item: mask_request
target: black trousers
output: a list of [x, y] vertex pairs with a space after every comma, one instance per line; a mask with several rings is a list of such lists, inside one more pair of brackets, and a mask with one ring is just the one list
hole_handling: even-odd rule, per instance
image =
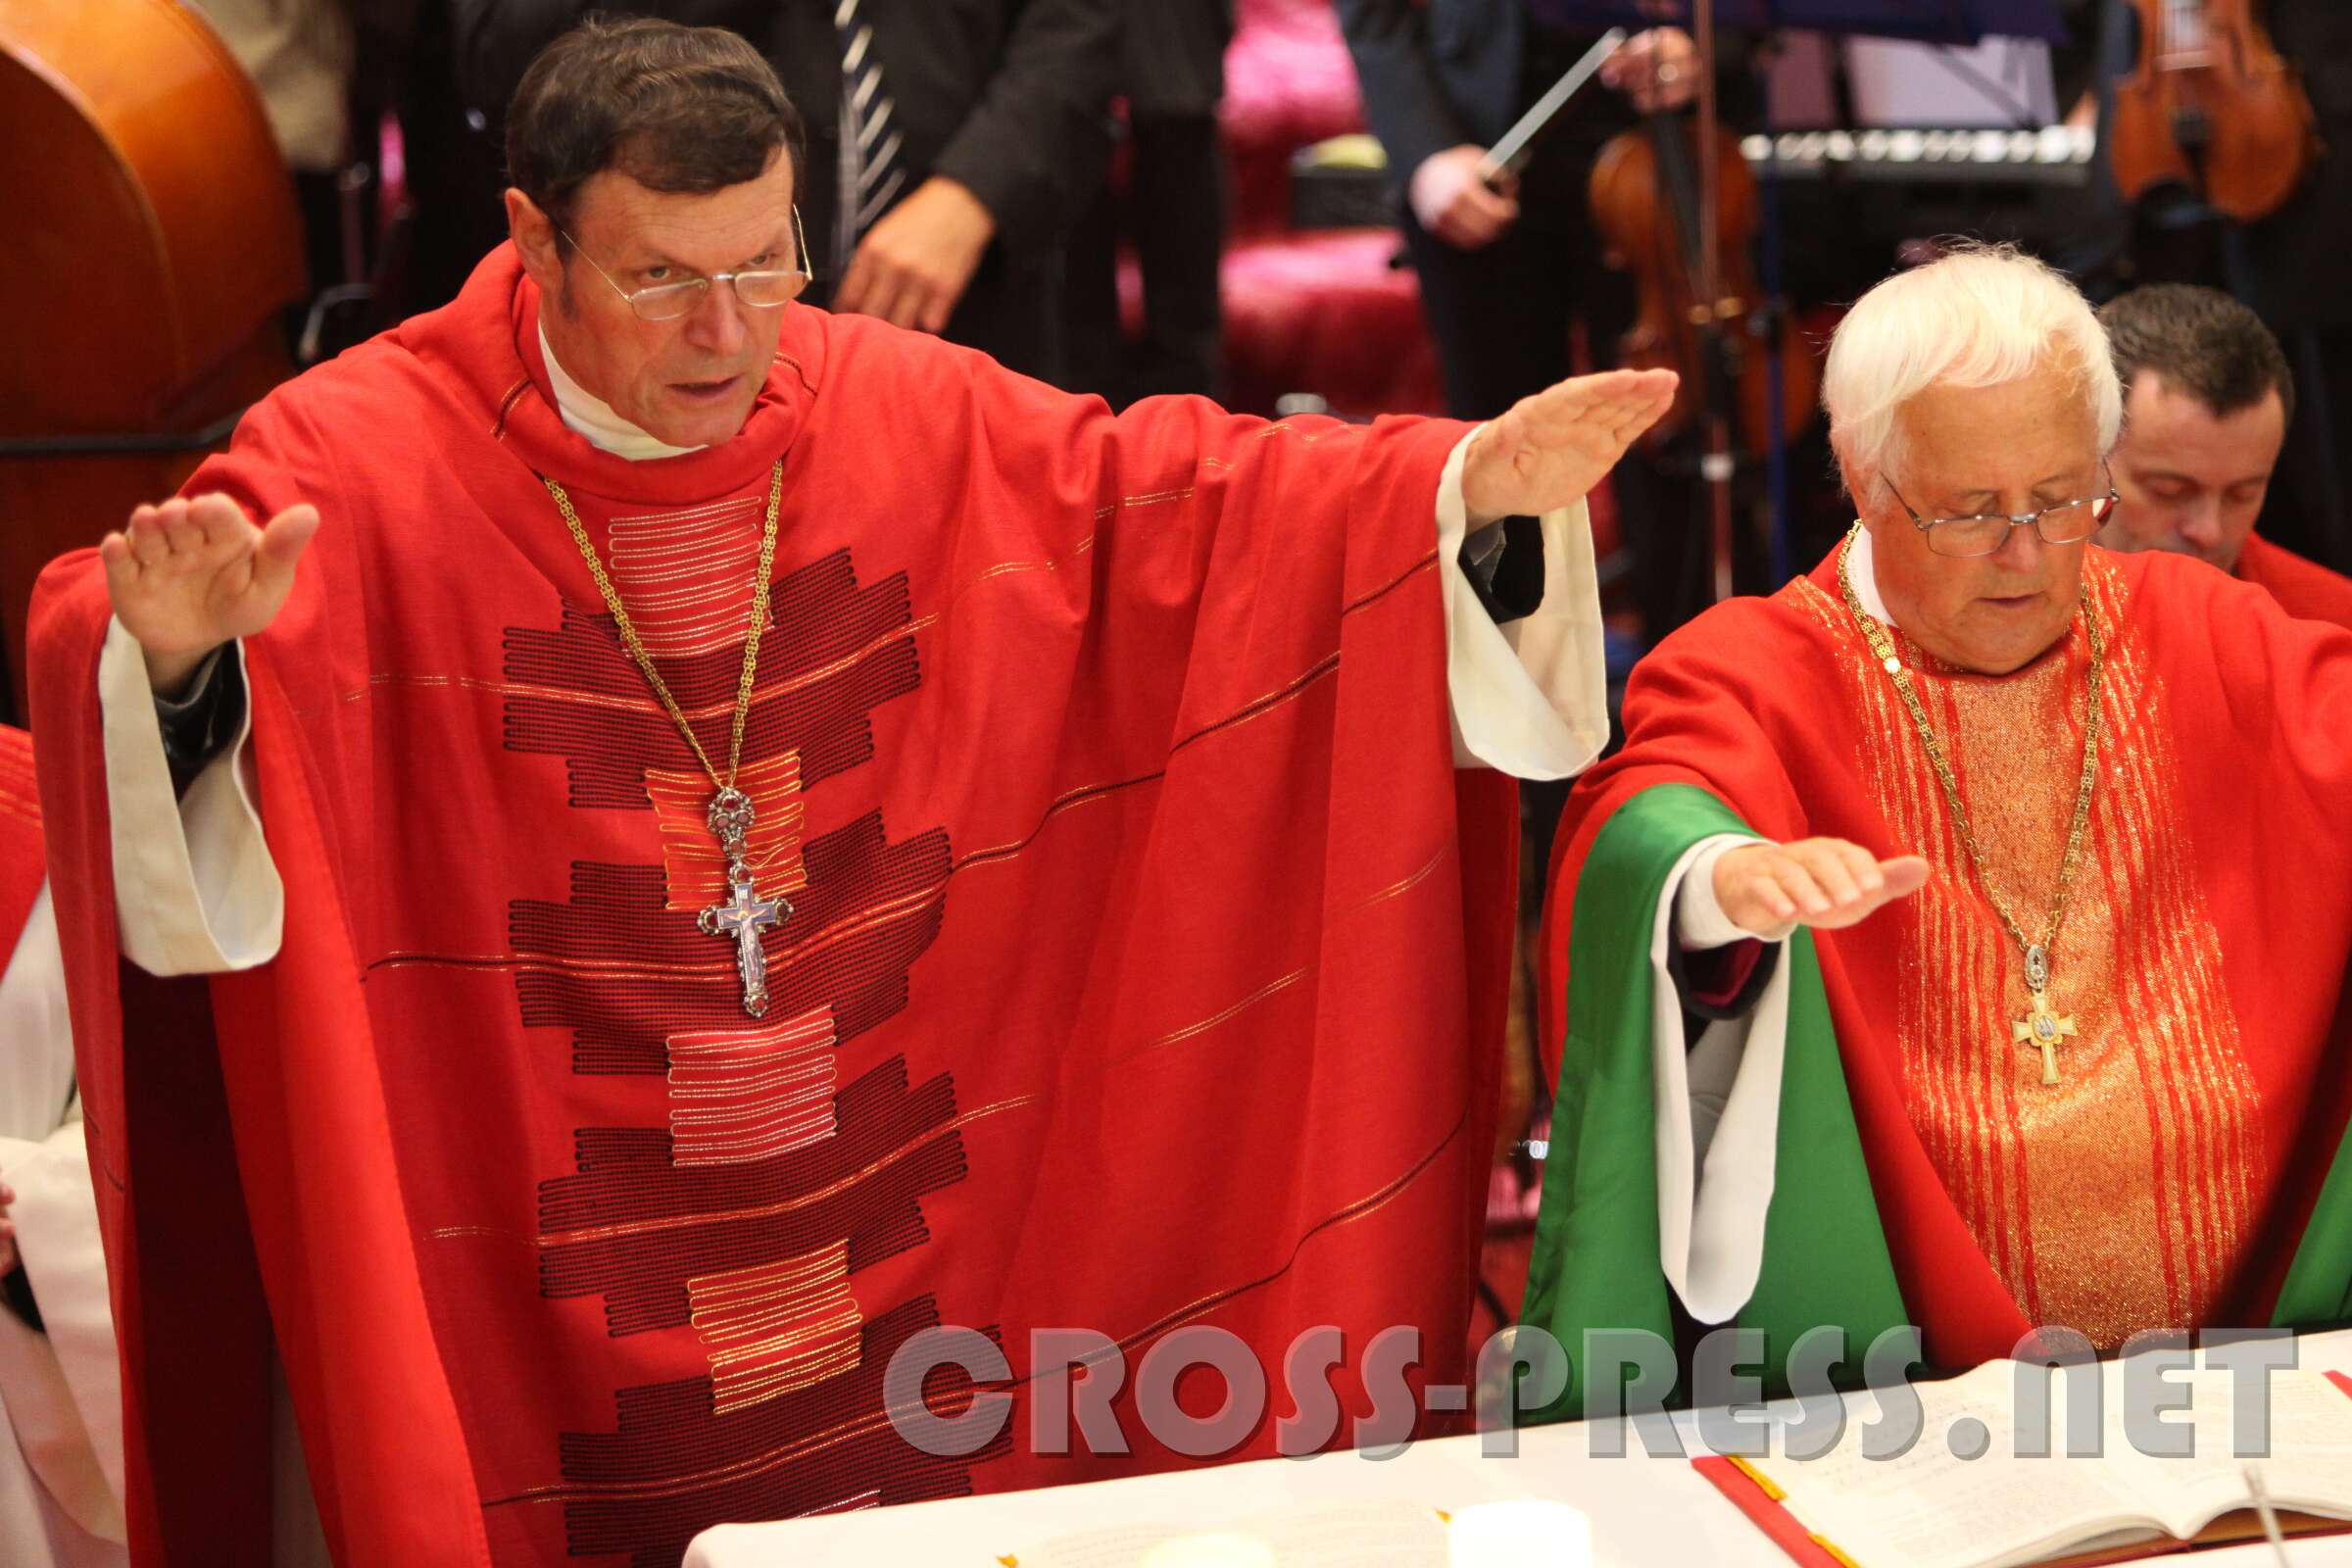
[[[1222, 396], [1222, 316], [1219, 290], [1225, 212], [1223, 154], [1214, 112], [1195, 115], [1136, 115], [1129, 129], [1130, 180], [1124, 193], [1103, 187], [1080, 218], [1069, 242], [1064, 316], [1068, 389], [1101, 393], [1117, 409], [1146, 396], [1176, 393]], [[1121, 237], [1132, 239], [1141, 266], [1144, 300], [1143, 333], [1137, 341], [1126, 340], [1119, 316], [1116, 267]]]

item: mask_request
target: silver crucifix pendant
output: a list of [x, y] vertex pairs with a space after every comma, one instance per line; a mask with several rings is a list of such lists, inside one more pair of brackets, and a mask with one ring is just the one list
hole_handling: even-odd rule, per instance
[[763, 1016], [769, 1005], [762, 931], [792, 914], [792, 906], [783, 899], [760, 899], [747, 861], [748, 836], [755, 814], [750, 798], [734, 788], [722, 788], [712, 800], [706, 818], [729, 862], [729, 902], [701, 910], [698, 923], [704, 932], [735, 941], [745, 1012], [754, 1018]]

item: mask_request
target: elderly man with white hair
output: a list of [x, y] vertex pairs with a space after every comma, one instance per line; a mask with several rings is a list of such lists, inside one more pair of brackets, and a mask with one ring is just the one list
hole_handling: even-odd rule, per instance
[[1955, 1367], [2009, 1353], [2035, 1328], [2069, 1328], [2103, 1349], [2145, 1330], [2339, 1320], [2352, 1315], [2352, 1053], [2342, 1022], [2352, 888], [2352, 634], [2284, 616], [2267, 594], [2180, 556], [2108, 554], [2090, 541], [2117, 503], [2105, 461], [2121, 423], [2118, 382], [2097, 318], [2064, 278], [2015, 251], [1974, 248], [1881, 283], [1840, 324], [1826, 369], [1835, 447], [1860, 520], [1816, 570], [1769, 598], [1725, 603], [1674, 636], [1637, 669], [1625, 703], [1626, 747], [1581, 779], [1563, 821], [1544, 949], [1545, 1038], [1562, 1054], [1557, 1113], [1526, 1315], [1579, 1358], [1587, 1328], [1673, 1329], [1679, 1318], [1761, 1330], [1767, 1384], [1785, 1378], [1799, 1336], [1836, 1327], [1855, 1360], [1885, 1328], [1920, 1327], [1929, 1364]]

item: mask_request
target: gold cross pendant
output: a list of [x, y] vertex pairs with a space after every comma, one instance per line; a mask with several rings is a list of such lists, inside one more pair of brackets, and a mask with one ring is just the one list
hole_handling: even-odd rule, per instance
[[2026, 1018], [2013, 1022], [2013, 1043], [2038, 1049], [2042, 1054], [2042, 1084], [2053, 1085], [2060, 1081], [2055, 1054], [2056, 1048], [2063, 1040], [2076, 1036], [2077, 1026], [2071, 1015], [2060, 1016], [2050, 1007], [2045, 991], [2035, 990], [2032, 994], [2033, 1006]]

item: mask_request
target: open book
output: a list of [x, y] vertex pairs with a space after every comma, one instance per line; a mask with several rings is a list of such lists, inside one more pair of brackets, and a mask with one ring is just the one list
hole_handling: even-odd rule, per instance
[[1423, 1505], [1356, 1502], [1293, 1507], [1210, 1529], [1155, 1523], [1121, 1524], [1070, 1534], [997, 1556], [1003, 1568], [1447, 1568], [1447, 1514]]
[[[2188, 1396], [2194, 1406], [2163, 1412], [2164, 1430], [2191, 1441], [2187, 1457], [2153, 1457], [2162, 1441], [2145, 1414], [2128, 1418], [2125, 1361], [2099, 1364], [2100, 1417], [2096, 1456], [2072, 1457], [2063, 1375], [2030, 1367], [2028, 1376], [2048, 1386], [2047, 1458], [2020, 1453], [2016, 1362], [1995, 1360], [1945, 1383], [1916, 1385], [1924, 1414], [1918, 1442], [1900, 1457], [1869, 1459], [1859, 1429], [1851, 1424], [1833, 1452], [1814, 1460], [1788, 1458], [1777, 1434], [1773, 1455], [1734, 1462], [1797, 1523], [1800, 1532], [1774, 1531], [1795, 1553], [1809, 1543], [1860, 1568], [2001, 1568], [2079, 1556], [2100, 1557], [2155, 1543], [2195, 1541], [2226, 1514], [2254, 1508], [2249, 1466], [2289, 1530], [2352, 1518], [2352, 1392], [2317, 1372], [2271, 1371], [2267, 1430], [2234, 1434], [2232, 1374], [2217, 1367], [2165, 1373], [2165, 1403]], [[1750, 1512], [1771, 1523], [1715, 1471], [1709, 1471]], [[2249, 1514], [2234, 1534], [2259, 1534]], [[2143, 1388], [2154, 1381], [2144, 1366], [2136, 1371]]]

